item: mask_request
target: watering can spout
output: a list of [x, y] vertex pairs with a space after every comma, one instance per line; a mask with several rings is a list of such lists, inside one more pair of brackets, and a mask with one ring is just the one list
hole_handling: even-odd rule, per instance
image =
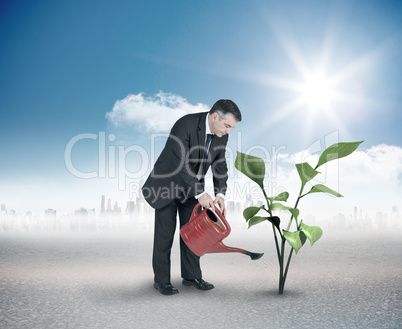
[[206, 252], [209, 253], [226, 253], [233, 252], [245, 254], [251, 258], [251, 260], [256, 260], [262, 257], [264, 253], [258, 253], [250, 252], [246, 250], [243, 249], [226, 246], [222, 241], [220, 241], [212, 247]]
[[260, 253], [248, 252], [247, 250], [246, 255], [250, 256], [251, 260], [257, 260], [262, 257], [264, 253]]
[[207, 253], [220, 253], [235, 252], [244, 254], [249, 256], [252, 260], [256, 260], [262, 257], [264, 253], [255, 253], [247, 251], [243, 249], [226, 246], [222, 241], [225, 238], [230, 234], [231, 230], [230, 226], [223, 215], [220, 213], [219, 209], [215, 207], [215, 212], [209, 209], [205, 209], [198, 213], [197, 212], [201, 205], [197, 204], [194, 209], [189, 222], [181, 228], [180, 233], [183, 240], [187, 245], [197, 256], [201, 256]]

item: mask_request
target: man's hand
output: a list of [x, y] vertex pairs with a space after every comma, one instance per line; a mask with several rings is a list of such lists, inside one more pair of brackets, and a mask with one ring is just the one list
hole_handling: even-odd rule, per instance
[[219, 206], [221, 212], [224, 217], [226, 217], [226, 209], [224, 199], [222, 197], [218, 197], [212, 202], [215, 204], [217, 203]]
[[202, 207], [206, 209], [210, 208], [214, 209], [214, 202], [212, 198], [208, 193], [203, 193], [198, 199], [198, 201]]

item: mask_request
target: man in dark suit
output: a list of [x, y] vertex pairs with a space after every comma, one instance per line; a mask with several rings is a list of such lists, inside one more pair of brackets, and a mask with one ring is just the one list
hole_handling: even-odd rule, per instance
[[[188, 222], [196, 204], [200, 203], [203, 208], [211, 208], [217, 203], [224, 217], [226, 212], [224, 198], [227, 186], [228, 171], [225, 156], [225, 151], [229, 135], [231, 131], [241, 119], [241, 113], [236, 104], [230, 100], [219, 100], [213, 106], [209, 112], [205, 112], [186, 115], [179, 119], [172, 128], [165, 146], [156, 162], [152, 171], [142, 188], [143, 195], [146, 200], [155, 210], [154, 246], [152, 263], [154, 272], [154, 288], [164, 295], [179, 293], [177, 289], [172, 286], [170, 278], [170, 257], [176, 226], [176, 216], [179, 212], [180, 228]], [[203, 280], [200, 265], [199, 256], [195, 255], [180, 237], [181, 271], [184, 286], [193, 286], [200, 290], [207, 290], [214, 289], [213, 285]], [[204, 176], [210, 166], [212, 171], [215, 197], [214, 199], [204, 191]]]

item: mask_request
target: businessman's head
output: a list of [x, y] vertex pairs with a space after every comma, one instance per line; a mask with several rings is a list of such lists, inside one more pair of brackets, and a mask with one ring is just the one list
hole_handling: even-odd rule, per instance
[[237, 105], [233, 101], [221, 99], [215, 103], [209, 112], [209, 123], [211, 132], [215, 134], [219, 137], [221, 137], [227, 134], [230, 134], [231, 130], [235, 127], [237, 123], [241, 121], [241, 113]]

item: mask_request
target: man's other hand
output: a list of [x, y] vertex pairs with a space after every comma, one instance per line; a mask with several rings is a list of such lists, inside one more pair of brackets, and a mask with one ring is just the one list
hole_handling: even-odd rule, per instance
[[212, 198], [208, 193], [203, 193], [198, 199], [198, 201], [202, 207], [206, 209], [210, 208], [214, 209], [214, 202]]
[[225, 201], [222, 197], [219, 196], [213, 201], [215, 205], [217, 203], [219, 206], [219, 208], [223, 216], [226, 218], [226, 212]]

